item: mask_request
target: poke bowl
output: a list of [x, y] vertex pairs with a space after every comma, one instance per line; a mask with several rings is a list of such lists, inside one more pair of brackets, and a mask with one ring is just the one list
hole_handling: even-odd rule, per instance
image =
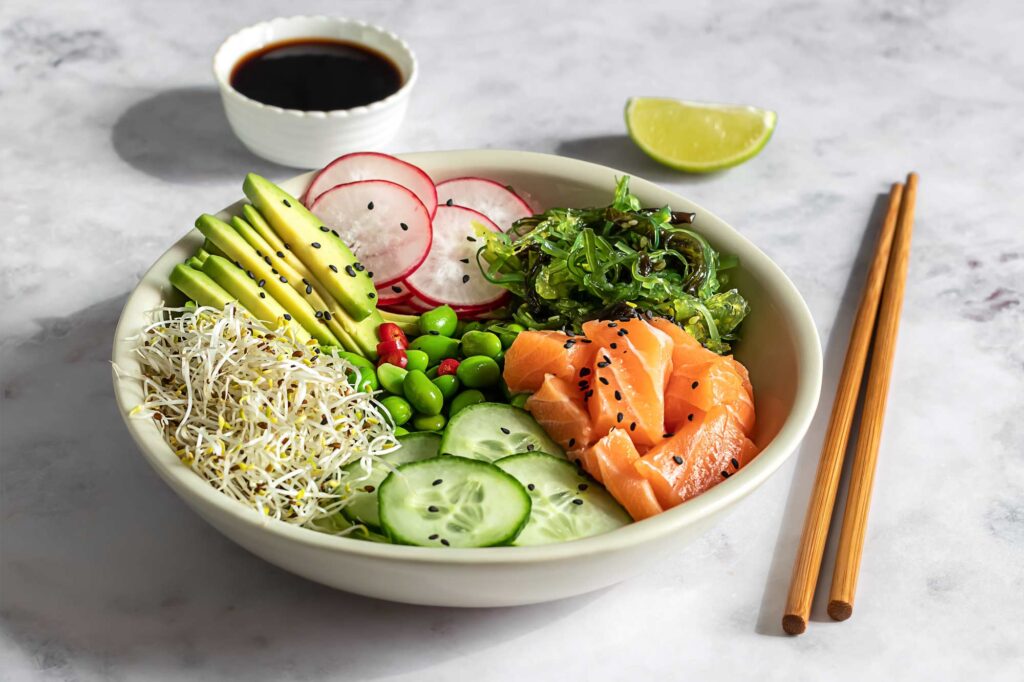
[[[642, 572], [701, 535], [778, 470], [803, 438], [818, 403], [822, 369], [820, 344], [810, 311], [794, 285], [771, 259], [724, 221], [687, 199], [635, 176], [629, 187], [644, 206], [665, 206], [695, 214], [692, 227], [718, 250], [735, 256], [739, 262], [730, 272], [729, 284], [743, 292], [751, 309], [731, 350], [748, 371], [754, 387], [757, 421], [750, 437], [760, 451], [751, 461], [704, 492], [656, 515], [602, 533], [568, 541], [533, 546], [445, 547], [379, 543], [324, 533], [273, 519], [225, 495], [185, 465], [155, 421], [132, 416], [146, 398], [135, 340], [150, 320], [151, 311], [179, 297], [168, 282], [173, 270], [204, 245], [203, 235], [193, 229], [155, 262], [128, 298], [116, 332], [113, 353], [115, 394], [126, 425], [145, 459], [185, 503], [228, 538], [267, 561], [310, 580], [356, 594], [414, 604], [465, 607], [507, 606], [551, 601], [603, 588]], [[436, 182], [469, 176], [485, 177], [514, 188], [535, 207], [597, 206], [608, 202], [624, 172], [564, 157], [519, 151], [471, 150], [411, 153], [399, 157], [423, 169]], [[292, 197], [303, 197], [317, 174], [312, 171], [279, 184]], [[216, 215], [224, 221], [240, 213], [245, 202], [239, 200]]]

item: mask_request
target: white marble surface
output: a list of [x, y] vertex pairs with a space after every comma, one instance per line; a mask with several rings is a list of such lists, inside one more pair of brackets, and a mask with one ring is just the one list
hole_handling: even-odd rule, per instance
[[[690, 195], [736, 225], [782, 264], [808, 298], [827, 350], [824, 408], [799, 454], [721, 526], [650, 574], [594, 595], [537, 607], [468, 611], [407, 607], [352, 597], [285, 574], [230, 544], [184, 507], [137, 456], [113, 405], [107, 361], [114, 323], [126, 294], [150, 262], [186, 230], [197, 213], [235, 200], [243, 172], [255, 169], [280, 179], [292, 173], [254, 159], [230, 137], [211, 84], [210, 56], [221, 39], [237, 27], [281, 13], [332, 11], [331, 3], [134, 2], [6, 1], [0, 7], [0, 192], [5, 220], [0, 228], [0, 481], [0, 680], [388, 679], [393, 680], [963, 679], [1008, 680], [1024, 677], [1024, 235], [1024, 10], [1014, 0], [866, 0], [842, 3], [779, 2], [603, 3], [348, 2], [332, 10], [383, 23], [408, 39], [421, 59], [422, 79], [395, 151], [490, 146], [558, 152], [620, 167]], [[921, 172], [922, 184], [906, 305], [856, 614], [846, 624], [827, 623], [820, 605], [808, 634], [796, 639], [779, 636], [781, 603], [877, 209], [875, 197], [910, 168]], [[726, 174], [702, 179], [680, 176], [647, 162], [623, 137], [621, 107], [634, 93], [753, 103], [779, 110], [780, 129], [761, 157]]]

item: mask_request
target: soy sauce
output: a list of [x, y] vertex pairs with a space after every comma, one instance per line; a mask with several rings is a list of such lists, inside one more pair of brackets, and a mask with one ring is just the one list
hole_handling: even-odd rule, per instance
[[381, 100], [398, 91], [402, 85], [402, 76], [397, 66], [388, 57], [365, 46], [337, 40], [312, 38], [283, 41], [270, 44], [243, 57], [232, 69], [230, 84], [243, 95], [265, 104], [306, 111], [329, 111], [353, 108]]

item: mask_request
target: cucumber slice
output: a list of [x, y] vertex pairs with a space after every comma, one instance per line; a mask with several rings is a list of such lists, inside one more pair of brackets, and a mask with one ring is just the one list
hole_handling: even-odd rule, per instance
[[525, 410], [501, 403], [480, 403], [461, 410], [453, 417], [444, 433], [440, 449], [443, 454], [448, 454], [491, 462], [513, 454], [528, 451], [542, 452], [564, 458], [564, 451]]
[[543, 453], [529, 452], [502, 458], [495, 463], [498, 467], [511, 474], [525, 486], [531, 498], [532, 506], [530, 520], [513, 544], [523, 546], [564, 542], [607, 532], [631, 523], [631, 517], [601, 485], [585, 477], [569, 462]]
[[344, 517], [353, 523], [364, 525], [373, 530], [380, 530], [377, 489], [396, 466], [437, 456], [441, 436], [427, 433], [409, 434], [399, 439], [400, 448], [382, 457], [383, 462], [377, 462], [368, 475], [361, 462], [354, 462], [345, 467], [346, 481], [353, 487], [349, 502], [343, 510]]
[[507, 544], [516, 538], [530, 518], [531, 499], [525, 489], [514, 477], [492, 464], [460, 457], [443, 455], [400, 466], [383, 481], [378, 494], [381, 526], [392, 541], [397, 543], [422, 546], [479, 547]]

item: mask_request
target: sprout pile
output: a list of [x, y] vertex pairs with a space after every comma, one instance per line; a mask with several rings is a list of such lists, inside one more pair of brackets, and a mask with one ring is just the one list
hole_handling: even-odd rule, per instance
[[345, 465], [361, 459], [368, 469], [376, 459], [398, 448], [392, 426], [371, 393], [359, 391], [348, 378], [359, 375], [354, 365], [309, 343], [298, 343], [287, 327], [272, 329], [230, 304], [222, 310], [210, 307], [160, 308], [138, 338], [137, 353], [142, 369], [145, 399], [132, 413], [137, 417], [154, 419], [179, 459], [218, 490], [272, 518], [298, 525], [323, 527], [346, 503]]

